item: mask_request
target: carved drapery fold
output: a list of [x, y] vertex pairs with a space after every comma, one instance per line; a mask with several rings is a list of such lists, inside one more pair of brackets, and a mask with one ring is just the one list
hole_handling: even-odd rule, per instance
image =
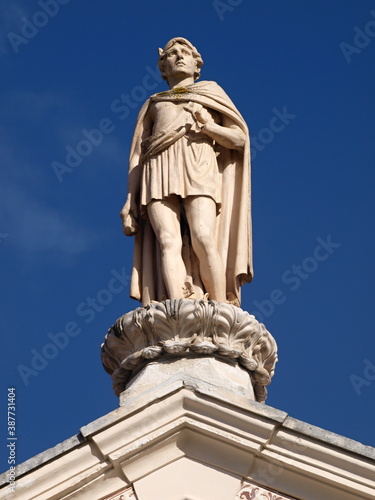
[[105, 369], [112, 377], [114, 391], [118, 395], [123, 391], [133, 372], [141, 367], [147, 362], [167, 354], [178, 357], [197, 355], [202, 356], [212, 356], [223, 359], [235, 360], [250, 373], [257, 402], [264, 402], [267, 395], [266, 387], [271, 381], [277, 359], [277, 349], [276, 342], [263, 324], [258, 322], [255, 317], [237, 307], [230, 304], [201, 300], [180, 299], [152, 303], [146, 307], [141, 307], [120, 317], [109, 330], [102, 345], [102, 362]]

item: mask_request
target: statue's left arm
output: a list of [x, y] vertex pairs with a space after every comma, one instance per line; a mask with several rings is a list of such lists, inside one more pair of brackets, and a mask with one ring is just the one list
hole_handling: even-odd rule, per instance
[[246, 139], [245, 133], [241, 129], [232, 119], [225, 115], [222, 115], [220, 124], [215, 122], [211, 114], [203, 106], [195, 105], [195, 108], [192, 113], [200, 129], [208, 136], [217, 142], [217, 143], [226, 148], [242, 151], [244, 147]]

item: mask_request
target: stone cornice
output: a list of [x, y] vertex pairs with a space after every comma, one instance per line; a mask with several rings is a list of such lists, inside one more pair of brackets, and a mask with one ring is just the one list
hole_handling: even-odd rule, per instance
[[[231, 400], [207, 384], [194, 389], [188, 388], [181, 381], [172, 387], [156, 386], [154, 390], [128, 399], [123, 406], [81, 429], [81, 444], [76, 441], [56, 454], [49, 451], [45, 463], [40, 455], [35, 466], [29, 460], [30, 470], [25, 465], [18, 467], [19, 475], [17, 482], [17, 500], [39, 499], [102, 499], [115, 497], [116, 491], [127, 491], [132, 484], [137, 495], [152, 477], [158, 477], [171, 466], [177, 475], [178, 465], [190, 460], [206, 469], [220, 471], [237, 482], [237, 492], [248, 483], [289, 498], [301, 498], [308, 500], [339, 498], [343, 500], [375, 499], [375, 450], [334, 434], [293, 419], [283, 412], [234, 394]], [[4, 488], [0, 493], [0, 499], [11, 499]], [[147, 497], [137, 496], [139, 500]]]

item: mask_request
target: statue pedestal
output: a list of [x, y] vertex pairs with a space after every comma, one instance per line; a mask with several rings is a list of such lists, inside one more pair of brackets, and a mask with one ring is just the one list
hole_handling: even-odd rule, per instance
[[253, 400], [264, 402], [267, 395], [266, 387], [271, 381], [277, 359], [277, 349], [276, 342], [266, 328], [247, 312], [230, 304], [201, 300], [180, 299], [152, 303], [146, 307], [141, 307], [122, 316], [109, 330], [102, 347], [102, 361], [105, 369], [112, 376], [114, 392], [121, 397], [120, 404], [131, 395], [150, 390], [157, 385], [174, 383], [187, 384], [202, 383], [225, 392], [241, 394]]
[[233, 395], [255, 400], [253, 387], [248, 372], [237, 364], [230, 363], [210, 357], [191, 357], [175, 358], [166, 356], [155, 362], [150, 362], [136, 375], [128, 383], [120, 396], [120, 406], [124, 406], [128, 400], [132, 400], [149, 391], [153, 393], [161, 391], [165, 388], [168, 392], [173, 388], [185, 387], [193, 390], [204, 387], [211, 394], [228, 400], [232, 399]]

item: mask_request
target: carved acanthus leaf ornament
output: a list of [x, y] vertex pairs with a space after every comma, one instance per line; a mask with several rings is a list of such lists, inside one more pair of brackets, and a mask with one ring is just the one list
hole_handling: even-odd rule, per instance
[[137, 371], [149, 361], [166, 355], [179, 357], [190, 356], [213, 356], [217, 358], [234, 360], [249, 372], [257, 401], [264, 402], [267, 395], [266, 387], [271, 381], [277, 359], [277, 349], [276, 342], [263, 324], [258, 322], [255, 317], [237, 307], [230, 304], [201, 300], [180, 299], [152, 303], [146, 307], [141, 307], [120, 317], [109, 330], [102, 345], [102, 360], [104, 368], [112, 377], [114, 390], [117, 396], [124, 390], [134, 371]]

